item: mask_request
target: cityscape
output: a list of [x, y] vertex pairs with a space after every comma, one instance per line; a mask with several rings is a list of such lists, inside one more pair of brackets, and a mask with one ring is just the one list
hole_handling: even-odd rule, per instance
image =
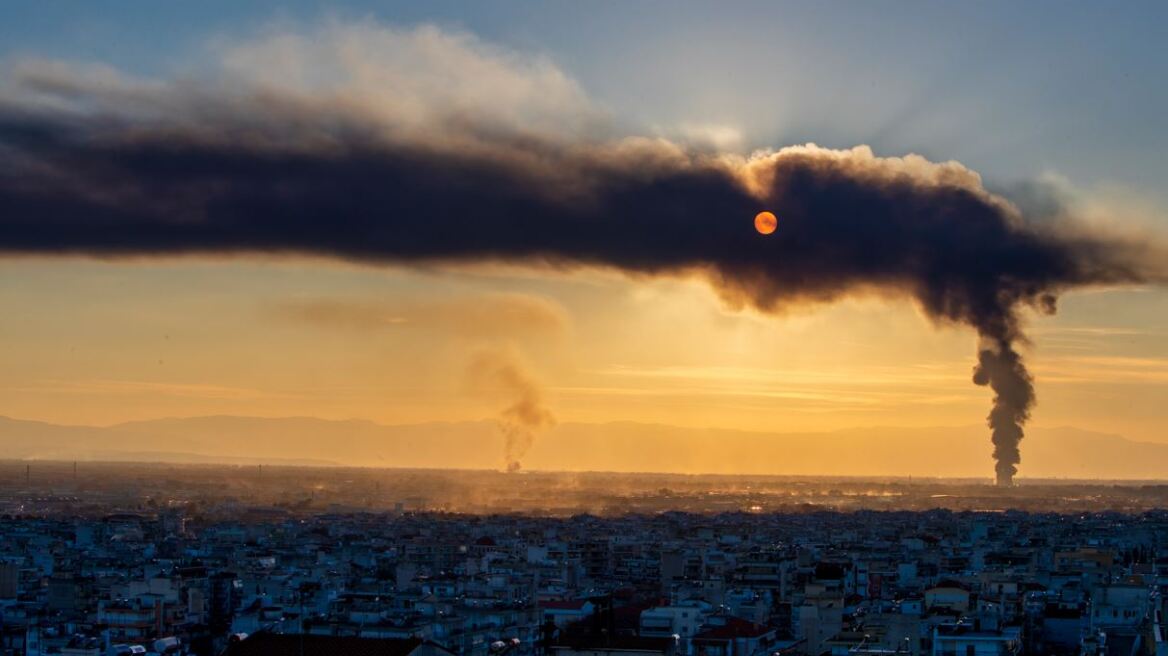
[[4, 613], [3, 649], [9, 654], [258, 654], [307, 653], [512, 654], [684, 656], [851, 655], [1005, 656], [1022, 653], [1127, 656], [1165, 650], [1160, 621], [1168, 578], [1168, 485], [1032, 481], [1006, 492], [983, 481], [893, 481], [628, 475], [328, 469], [8, 462], [0, 496], [0, 606]]
[[1168, 656], [1168, 1], [726, 0], [248, 0], [8, 0], [0, 3], [0, 656]]

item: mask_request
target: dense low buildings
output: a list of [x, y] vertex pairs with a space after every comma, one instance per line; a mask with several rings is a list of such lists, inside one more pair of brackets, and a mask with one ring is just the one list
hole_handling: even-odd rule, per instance
[[398, 656], [795, 656], [1010, 656], [1021, 653], [1078, 656], [1168, 656], [1159, 621], [1168, 582], [1168, 514], [893, 511], [692, 514], [676, 512], [562, 518], [516, 514], [482, 515], [416, 512], [313, 511], [232, 503], [212, 506], [167, 503], [94, 513], [25, 513], [0, 516], [0, 656], [166, 654], [203, 656], [294, 653], [392, 653]]

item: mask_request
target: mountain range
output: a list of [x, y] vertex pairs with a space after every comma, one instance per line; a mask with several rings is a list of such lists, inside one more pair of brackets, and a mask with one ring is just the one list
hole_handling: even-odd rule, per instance
[[[62, 425], [0, 417], [0, 459], [147, 461], [201, 463], [371, 466], [376, 467], [489, 469], [503, 466], [502, 439], [492, 421], [451, 422], [387, 425], [361, 420], [340, 421], [301, 417], [269, 418], [228, 416], [210, 416], [129, 422], [110, 426]], [[873, 427], [816, 433], [767, 432], [690, 428], [628, 422], [596, 423], [562, 423], [539, 437], [523, 461], [523, 467], [542, 470], [795, 475], [989, 477], [993, 470], [987, 429], [977, 426], [922, 428]], [[1168, 444], [1131, 441], [1120, 436], [1065, 427], [1031, 428], [1023, 442], [1022, 477], [1168, 479]]]

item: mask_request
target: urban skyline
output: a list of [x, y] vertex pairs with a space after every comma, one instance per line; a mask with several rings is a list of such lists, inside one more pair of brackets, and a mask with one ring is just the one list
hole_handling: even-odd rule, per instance
[[1168, 84], [1168, 3], [1161, 2], [699, 1], [207, 0], [188, 2], [0, 2], [0, 656], [1168, 656]]

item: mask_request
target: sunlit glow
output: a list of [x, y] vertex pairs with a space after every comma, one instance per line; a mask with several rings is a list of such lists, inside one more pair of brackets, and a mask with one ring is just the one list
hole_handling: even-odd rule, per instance
[[777, 229], [777, 219], [776, 215], [769, 211], [762, 211], [755, 216], [754, 223], [756, 229], [760, 234], [767, 235], [772, 234]]

